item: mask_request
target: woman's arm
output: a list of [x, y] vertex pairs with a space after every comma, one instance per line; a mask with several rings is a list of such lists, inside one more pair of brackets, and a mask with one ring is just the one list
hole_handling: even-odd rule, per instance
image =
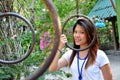
[[56, 72], [54, 71], [58, 70], [63, 67], [67, 65], [68, 64], [65, 58], [63, 58], [63, 57], [59, 59], [60, 55], [61, 54], [59, 50], [62, 50], [64, 48], [65, 44], [67, 41], [67, 39], [65, 35], [63, 35], [65, 34], [61, 35], [60, 39], [60, 43], [58, 49], [59, 49], [56, 54], [50, 66], [49, 67], [49, 71], [52, 72]]
[[106, 64], [102, 67], [101, 68], [104, 80], [113, 80], [112, 73], [110, 66], [110, 64]]
[[61, 52], [57, 51], [56, 55], [53, 60], [49, 68], [50, 73], [51, 72], [54, 72], [67, 65], [68, 64], [65, 58], [63, 58], [63, 57], [59, 59], [60, 53]]

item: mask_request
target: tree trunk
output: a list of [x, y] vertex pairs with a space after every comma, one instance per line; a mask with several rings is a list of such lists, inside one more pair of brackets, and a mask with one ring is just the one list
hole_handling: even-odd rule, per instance
[[[3, 28], [2, 23], [3, 19], [1, 17], [0, 22], [1, 20], [0, 25], [0, 59], [4, 59], [4, 58], [7, 52], [8, 54], [10, 50], [11, 52], [10, 48], [11, 49], [8, 45], [7, 43], [5, 46], [4, 42], [9, 35], [7, 34], [11, 34], [11, 31], [8, 29], [11, 27], [7, 27], [5, 31], [5, 27], [4, 29], [5, 25]], [[13, 11], [13, 0], [1, 0], [0, 3], [1, 3], [0, 12], [4, 13], [5, 12], [9, 12]], [[10, 20], [5, 20], [8, 21], [9, 21]], [[8, 23], [10, 22], [6, 22]], [[7, 30], [7, 31], [6, 32], [6, 30]], [[10, 32], [9, 33], [9, 31], [10, 31]]]

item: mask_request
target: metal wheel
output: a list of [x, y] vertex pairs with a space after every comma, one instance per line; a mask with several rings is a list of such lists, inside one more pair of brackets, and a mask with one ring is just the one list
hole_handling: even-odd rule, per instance
[[[95, 33], [92, 41], [86, 48], [80, 49], [76, 49], [72, 47], [69, 43], [66, 43], [66, 46], [73, 50], [77, 51], [81, 51], [85, 50], [89, 48], [94, 44], [96, 37], [96, 29], [94, 27], [94, 31]], [[91, 20], [87, 17], [83, 15], [77, 15], [79, 14], [72, 16], [66, 20], [64, 24], [62, 29], [62, 33], [64, 33], [64, 29], [68, 21], [69, 21], [74, 18], [77, 18], [82, 17], [86, 19], [92, 23], [93, 24]]]
[[52, 20], [55, 32], [54, 36], [55, 38], [54, 46], [53, 47], [51, 53], [47, 59], [46, 60], [44, 64], [41, 68], [39, 67], [37, 71], [34, 73], [30, 75], [25, 79], [27, 80], [35, 80], [41, 76], [42, 76], [42, 75], [47, 69], [51, 63], [54, 58], [54, 57], [59, 45], [60, 35], [61, 31], [59, 30], [61, 30], [61, 26], [59, 17], [56, 9], [52, 1], [50, 0], [43, 0], [45, 4], [49, 10]]
[[[4, 57], [3, 59], [0, 59], [0, 63], [2, 63], [2, 64], [15, 64], [20, 62], [26, 59], [30, 54], [32, 52], [33, 49], [35, 44], [35, 41], [36, 41], [35, 33], [33, 28], [31, 24], [27, 19], [20, 15], [21, 15], [14, 12], [6, 12], [6, 13], [2, 13], [0, 14], [0, 20], [2, 21], [0, 23], [1, 24], [1, 28], [5, 28], [4, 30], [6, 30], [6, 32], [5, 32], [1, 30], [1, 34], [2, 36], [1, 36], [1, 44], [0, 44], [0, 47], [2, 46], [2, 47], [6, 48], [7, 47], [11, 44], [12, 46], [9, 47], [9, 49], [11, 49], [11, 50], [9, 50], [9, 52], [12, 52], [7, 54], [7, 55], [10, 55], [11, 54], [11, 56], [8, 57], [12, 57], [13, 55], [16, 55], [14, 59], [11, 59], [10, 60], [7, 58], [6, 60]], [[18, 30], [18, 26], [16, 27], [17, 29], [16, 29], [16, 32], [14, 32], [15, 30], [13, 30], [14, 29], [16, 23], [12, 23], [12, 21], [11, 20], [14, 20], [10, 18], [14, 18], [15, 22], [17, 22], [18, 21], [18, 22], [21, 20], [27, 25], [27, 27], [29, 27], [30, 31], [32, 32], [32, 42], [31, 42], [31, 46], [29, 46], [29, 50], [28, 51], [25, 51], [25, 54], [24, 54], [22, 56], [17, 58], [18, 55], [19, 53], [17, 54], [14, 53], [16, 51], [11, 49], [12, 46], [14, 46], [13, 43], [16, 45], [14, 42], [15, 36], [17, 38], [18, 35], [20, 37], [20, 34], [18, 34], [16, 36], [15, 35], [11, 35], [16, 33], [19, 33], [17, 31]], [[20, 48], [17, 45], [16, 52], [18, 49], [17, 48]], [[7, 31], [10, 31], [11, 30], [11, 33], [8, 33]], [[7, 35], [11, 36], [9, 39]], [[19, 43], [17, 43], [17, 41], [16, 42], [17, 44], [20, 45]], [[0, 53], [4, 55], [5, 53]], [[14, 36], [14, 39], [13, 38], [12, 36]], [[6, 33], [6, 34], [3, 34], [3, 33]], [[10, 43], [10, 41], [12, 42]], [[2, 43], [4, 43], [3, 45]], [[19, 19], [19, 21], [18, 20]], [[9, 22], [7, 23], [7, 22]], [[2, 25], [2, 24], [4, 24]], [[19, 29], [20, 29], [21, 27]], [[9, 29], [7, 30], [7, 29]], [[22, 25], [22, 24], [21, 24]], [[6, 28], [5, 27], [6, 27]], [[12, 39], [11, 38], [12, 38]], [[8, 45], [7, 45], [8, 44]]]

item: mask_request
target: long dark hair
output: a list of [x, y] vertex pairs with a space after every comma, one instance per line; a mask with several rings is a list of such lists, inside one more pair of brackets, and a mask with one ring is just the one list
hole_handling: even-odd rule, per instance
[[[76, 25], [80, 25], [82, 28], [83, 26], [83, 28], [85, 31], [87, 35], [87, 41], [89, 45], [93, 39], [94, 35], [96, 36], [95, 32], [94, 28], [95, 30], [95, 27], [91, 20], [89, 19], [84, 18], [80, 18], [80, 20], [79, 18], [73, 27], [73, 34], [76, 27]], [[96, 55], [98, 48], [98, 42], [96, 37], [94, 44], [89, 48], [89, 53], [90, 53], [88, 57], [87, 64], [86, 62], [85, 69], [89, 68], [87, 67], [91, 65], [95, 62], [96, 57], [97, 53]], [[70, 67], [77, 52], [73, 50], [72, 54], [70, 58], [70, 62], [69, 67]], [[74, 48], [79, 49], [80, 49], [80, 46], [75, 44], [75, 42], [73, 39], [74, 43], [73, 41], [74, 45]]]

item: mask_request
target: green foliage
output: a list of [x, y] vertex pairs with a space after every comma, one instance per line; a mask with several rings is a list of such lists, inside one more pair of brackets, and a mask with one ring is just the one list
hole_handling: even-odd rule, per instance
[[51, 73], [47, 70], [43, 75], [44, 76], [42, 76], [37, 80], [45, 80], [45, 75], [49, 75], [50, 74], [55, 76], [56, 75], [62, 75], [62, 72], [60, 71], [58, 71]]
[[13, 80], [19, 75], [20, 75], [19, 71], [20, 73], [20, 70], [18, 70], [17, 71], [16, 66], [12, 66], [4, 65], [0, 67], [0, 80]]
[[98, 41], [99, 43], [100, 49], [105, 50], [107, 50], [113, 48], [113, 44], [114, 40], [113, 41], [113, 36], [112, 23], [110, 22], [105, 22], [106, 26], [101, 28], [97, 28]]

